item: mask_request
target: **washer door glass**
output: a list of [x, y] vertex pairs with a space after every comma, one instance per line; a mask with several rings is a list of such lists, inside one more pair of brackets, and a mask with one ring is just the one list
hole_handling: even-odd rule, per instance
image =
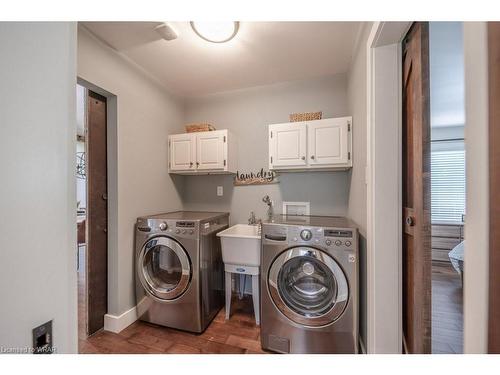
[[347, 280], [341, 268], [331, 256], [324, 252], [315, 248], [297, 247], [284, 251], [274, 261], [269, 271], [268, 286], [271, 297], [276, 307], [288, 318], [296, 323], [307, 326], [322, 326], [330, 324], [340, 317], [347, 305], [349, 293]]
[[179, 243], [167, 237], [160, 237], [148, 241], [143, 248], [139, 257], [138, 266], [140, 267], [139, 274], [141, 281], [146, 290], [156, 297], [162, 299], [171, 299], [179, 297], [188, 287], [191, 273], [191, 269], [188, 255]]
[[288, 307], [299, 314], [309, 317], [319, 316], [323, 315], [331, 309], [334, 305], [337, 292], [337, 284], [334, 276], [332, 272], [326, 265], [311, 257], [295, 257], [285, 262], [278, 274], [278, 288], [281, 296]]

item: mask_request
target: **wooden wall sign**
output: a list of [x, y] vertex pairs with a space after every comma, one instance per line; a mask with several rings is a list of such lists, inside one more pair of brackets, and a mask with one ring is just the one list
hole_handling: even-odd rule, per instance
[[259, 172], [255, 173], [254, 172], [244, 173], [240, 173], [238, 170], [234, 179], [234, 186], [260, 185], [279, 183], [277, 173], [273, 171], [266, 171], [262, 168]]

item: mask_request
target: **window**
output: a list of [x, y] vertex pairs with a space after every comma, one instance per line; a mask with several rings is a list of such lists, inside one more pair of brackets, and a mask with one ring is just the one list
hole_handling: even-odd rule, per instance
[[462, 223], [462, 214], [465, 214], [465, 159], [464, 140], [454, 141], [433, 141], [431, 151], [431, 212], [432, 222], [447, 222]]

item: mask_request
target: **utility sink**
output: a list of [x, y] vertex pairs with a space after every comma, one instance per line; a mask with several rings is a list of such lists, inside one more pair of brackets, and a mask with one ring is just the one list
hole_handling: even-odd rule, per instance
[[221, 238], [222, 252], [223, 261], [225, 264], [240, 265], [259, 267], [260, 265], [261, 237], [259, 225], [238, 224], [218, 233], [217, 236]]

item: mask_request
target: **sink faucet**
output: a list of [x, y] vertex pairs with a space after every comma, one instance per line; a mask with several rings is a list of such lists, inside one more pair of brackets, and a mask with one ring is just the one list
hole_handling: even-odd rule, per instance
[[251, 225], [255, 225], [257, 223], [257, 219], [256, 219], [254, 211], [251, 211], [250, 214], [250, 218], [248, 220], [248, 224]]
[[268, 205], [267, 214], [267, 219], [270, 220], [272, 219], [273, 215], [273, 203], [269, 196], [270, 195], [267, 195], [263, 197], [262, 201]]

